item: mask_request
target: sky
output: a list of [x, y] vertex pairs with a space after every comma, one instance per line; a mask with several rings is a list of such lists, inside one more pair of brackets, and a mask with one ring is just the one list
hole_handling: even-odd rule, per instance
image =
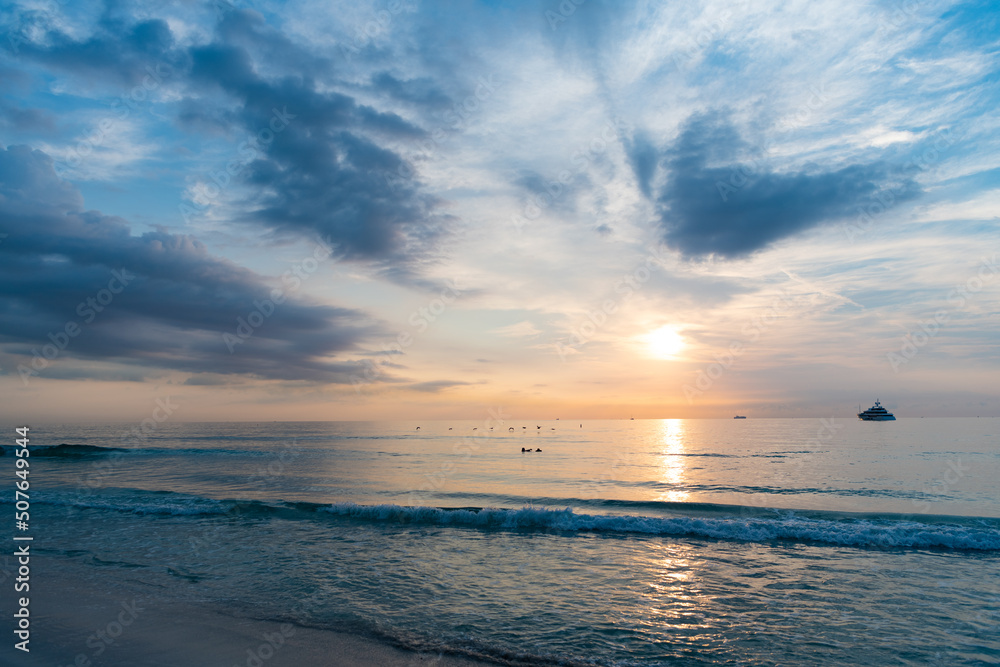
[[171, 1], [148, 3], [41, 0], [4, 4], [0, 18], [0, 376], [4, 416], [12, 421], [141, 420], [166, 403], [180, 421], [546, 418], [846, 417], [880, 399], [899, 416], [1000, 416], [1000, 93], [1000, 14], [990, 2], [812, 0], [797, 2], [467, 2]]

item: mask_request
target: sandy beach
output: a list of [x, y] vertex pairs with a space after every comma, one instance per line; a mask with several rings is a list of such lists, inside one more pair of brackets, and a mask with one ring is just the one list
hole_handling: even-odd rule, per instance
[[32, 620], [30, 654], [14, 649], [11, 641], [3, 650], [3, 664], [87, 667], [92, 666], [189, 666], [206, 665], [232, 667], [349, 667], [416, 667], [422, 665], [445, 667], [468, 667], [491, 664], [456, 656], [405, 650], [374, 639], [331, 630], [310, 628], [231, 615], [216, 603], [191, 603], [160, 584], [149, 585], [115, 567], [81, 569], [64, 558], [36, 558], [31, 593]]

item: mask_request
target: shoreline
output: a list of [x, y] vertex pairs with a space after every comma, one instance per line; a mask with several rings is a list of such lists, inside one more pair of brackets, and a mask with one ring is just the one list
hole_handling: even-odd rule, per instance
[[74, 563], [70, 559], [40, 554], [33, 563], [30, 597], [31, 623], [30, 653], [14, 649], [12, 639], [0, 652], [0, 662], [16, 666], [152, 666], [209, 665], [221, 667], [417, 667], [422, 665], [440, 667], [475, 667], [498, 664], [450, 654], [412, 651], [375, 638], [335, 630], [321, 629], [231, 615], [214, 602], [184, 600], [164, 585], [142, 582], [124, 568]]

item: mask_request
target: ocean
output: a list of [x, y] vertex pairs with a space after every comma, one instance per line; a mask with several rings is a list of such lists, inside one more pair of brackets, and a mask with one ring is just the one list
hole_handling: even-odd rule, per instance
[[[525, 421], [494, 414], [480, 421], [395, 422], [155, 423], [144, 434], [134, 423], [31, 426], [31, 528], [35, 557], [81, 581], [126, 581], [149, 589], [148, 606], [160, 595], [194, 606], [207, 604], [238, 618], [344, 631], [422, 652], [519, 665], [1000, 665], [1000, 419], [905, 419], [869, 424], [850, 418], [713, 420]], [[232, 665], [282, 665], [280, 646], [269, 656], [234, 655]], [[13, 425], [5, 452], [13, 480]], [[79, 653], [102, 665], [89, 642]], [[13, 491], [3, 499], [13, 514]]]

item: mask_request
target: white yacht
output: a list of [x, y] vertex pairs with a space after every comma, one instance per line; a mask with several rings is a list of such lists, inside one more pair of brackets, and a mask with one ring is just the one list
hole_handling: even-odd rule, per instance
[[875, 405], [869, 409], [858, 413], [859, 420], [868, 421], [894, 421], [895, 419], [894, 415], [886, 410], [877, 399]]

